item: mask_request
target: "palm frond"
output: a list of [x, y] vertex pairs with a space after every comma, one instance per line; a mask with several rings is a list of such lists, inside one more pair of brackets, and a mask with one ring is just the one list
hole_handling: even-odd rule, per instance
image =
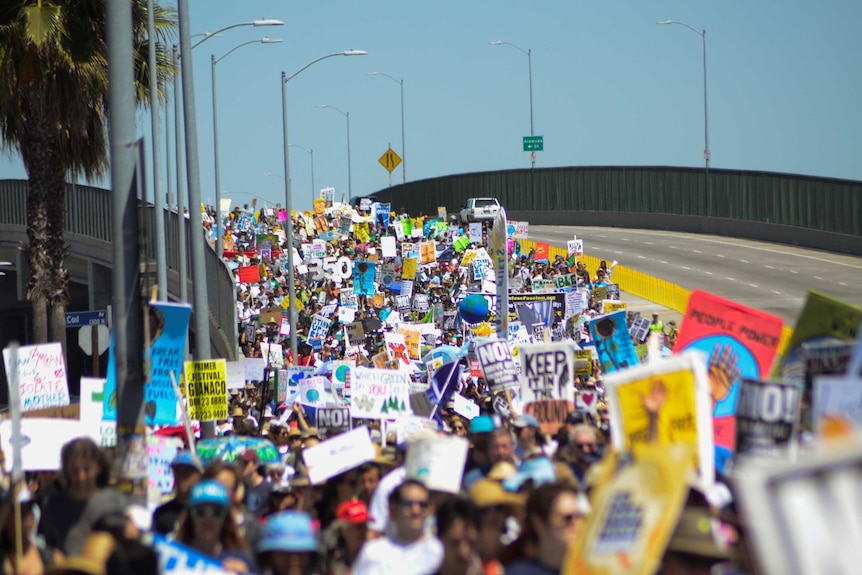
[[64, 35], [63, 12], [60, 6], [40, 1], [34, 5], [23, 7], [21, 11], [21, 16], [25, 26], [25, 32], [28, 39], [36, 45], [41, 46], [50, 41], [55, 41]]

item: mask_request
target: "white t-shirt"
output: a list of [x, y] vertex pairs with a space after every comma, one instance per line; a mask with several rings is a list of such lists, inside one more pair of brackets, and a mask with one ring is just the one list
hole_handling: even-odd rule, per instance
[[368, 529], [382, 533], [386, 533], [386, 529], [389, 522], [389, 497], [393, 490], [402, 484], [406, 477], [406, 467], [402, 466], [394, 469], [380, 480], [371, 498], [369, 508], [369, 518]]
[[400, 544], [387, 537], [379, 538], [366, 543], [362, 548], [356, 561], [351, 570], [351, 575], [430, 575], [436, 572], [443, 558], [443, 547], [437, 538], [426, 535], [414, 542], [406, 545]]

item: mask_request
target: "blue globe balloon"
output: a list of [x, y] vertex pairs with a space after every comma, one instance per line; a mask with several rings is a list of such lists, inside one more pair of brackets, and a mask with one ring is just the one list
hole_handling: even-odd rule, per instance
[[470, 294], [461, 302], [459, 307], [461, 316], [465, 322], [473, 324], [485, 321], [489, 315], [489, 305], [486, 298], [479, 294]]

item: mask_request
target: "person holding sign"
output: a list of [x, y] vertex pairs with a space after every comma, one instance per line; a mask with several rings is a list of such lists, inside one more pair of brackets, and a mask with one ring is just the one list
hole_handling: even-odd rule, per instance
[[221, 562], [225, 570], [235, 573], [251, 573], [254, 569], [254, 563], [247, 553], [245, 545], [230, 511], [230, 502], [227, 489], [216, 481], [206, 480], [196, 485], [192, 490], [188, 508], [180, 522], [177, 532], [177, 541]]

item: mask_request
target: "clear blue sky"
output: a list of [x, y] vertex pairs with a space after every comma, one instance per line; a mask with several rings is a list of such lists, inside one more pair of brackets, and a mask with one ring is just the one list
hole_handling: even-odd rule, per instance
[[[365, 75], [374, 69], [405, 80], [407, 180], [474, 171], [529, 167], [529, 154], [521, 151], [521, 138], [529, 133], [527, 57], [512, 47], [487, 45], [498, 38], [532, 49], [535, 131], [544, 137], [545, 152], [538, 153], [537, 167], [580, 165], [703, 165], [702, 39], [682, 26], [657, 26], [657, 20], [674, 19], [708, 30], [710, 141], [713, 168], [763, 169], [862, 180], [862, 80], [858, 60], [862, 50], [862, 2], [843, 0], [727, 0], [710, 2], [683, 0], [580, 2], [563, 0], [379, 1], [191, 0], [193, 32], [212, 31], [229, 24], [264, 17], [285, 20], [285, 27], [237, 28], [196, 48], [194, 62], [203, 199], [214, 199], [210, 53], [220, 56], [239, 43], [266, 35], [285, 40], [279, 45], [251, 45], [238, 50], [218, 65], [219, 124], [223, 191], [237, 203], [251, 201], [242, 191], [276, 201], [283, 199], [283, 183], [265, 172], [283, 174], [280, 71], [290, 74], [321, 55], [353, 48], [368, 50], [369, 56], [330, 59], [316, 64], [288, 84], [290, 142], [314, 149], [316, 187], [335, 186], [337, 198], [348, 189], [345, 120], [338, 112], [314, 107], [324, 102], [350, 112], [354, 196], [372, 192], [388, 185], [388, 174], [376, 161], [390, 144], [401, 155], [399, 86], [386, 78]], [[291, 162], [295, 207], [310, 208], [311, 186], [308, 154], [292, 147]], [[17, 157], [0, 159], [0, 177], [25, 177]], [[149, 136], [149, 115], [138, 114], [139, 133]], [[393, 183], [401, 182], [401, 168], [393, 173]]]

